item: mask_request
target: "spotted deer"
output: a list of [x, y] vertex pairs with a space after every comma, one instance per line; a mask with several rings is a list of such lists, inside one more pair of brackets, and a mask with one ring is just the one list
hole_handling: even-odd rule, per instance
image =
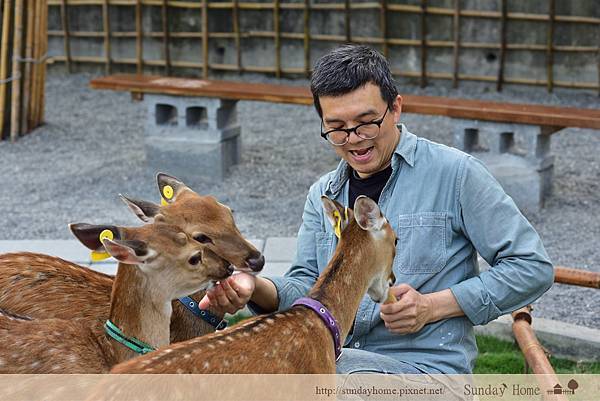
[[[30, 253], [12, 253], [0, 255], [0, 309], [34, 318], [58, 318], [90, 323], [98, 318], [107, 319], [110, 307], [110, 296], [113, 283], [112, 277], [52, 256]], [[163, 201], [161, 206], [150, 202], [121, 197], [130, 208], [143, 222], [157, 221], [177, 226], [196, 241], [204, 244], [216, 254], [240, 270], [253, 272], [260, 271], [264, 265], [264, 258], [258, 250], [243, 237], [236, 226], [230, 209], [212, 197], [199, 195], [176, 178], [159, 172], [157, 182]], [[171, 328], [171, 342], [177, 342], [213, 332], [215, 327], [191, 313], [178, 301], [174, 301]], [[204, 290], [190, 296], [196, 304], [204, 295]], [[93, 242], [90, 249], [97, 251]]]
[[305, 299], [288, 310], [257, 317], [223, 331], [172, 345], [114, 367], [110, 373], [191, 373], [198, 374], [221, 373], [288, 373], [295, 374], [318, 373], [335, 373], [335, 363], [339, 348], [350, 329], [360, 302], [366, 292], [375, 302], [390, 302], [393, 298], [388, 289], [394, 281], [392, 266], [395, 253], [395, 234], [375, 202], [361, 195], [356, 201], [353, 211], [323, 196], [322, 201], [327, 217], [341, 232], [339, 243], [330, 262]]
[[206, 244], [199, 243], [175, 226], [158, 222], [134, 228], [77, 224], [69, 226], [74, 234], [88, 245], [94, 241], [119, 261], [118, 268], [112, 290], [108, 320], [97, 319], [91, 326], [79, 322], [60, 319], [44, 319], [24, 320], [14, 317], [0, 316], [0, 373], [96, 373], [107, 372], [111, 366], [169, 343], [169, 329], [172, 310], [171, 304], [172, 300], [207, 288], [211, 282], [227, 278], [234, 271], [229, 262], [215, 254]]

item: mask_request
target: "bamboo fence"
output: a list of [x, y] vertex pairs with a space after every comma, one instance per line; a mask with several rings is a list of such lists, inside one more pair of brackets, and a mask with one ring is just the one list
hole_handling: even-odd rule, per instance
[[1, 46], [0, 55], [0, 140], [9, 138], [14, 141], [41, 124], [44, 117], [44, 88], [47, 53], [47, 0], [4, 0], [2, 11]]
[[[421, 0], [418, 5], [392, 3], [387, 0], [354, 3], [349, 0], [327, 3], [313, 3], [309, 0], [290, 2], [275, 0], [271, 2], [246, 2], [238, 0], [215, 2], [206, 0], [188, 1], [160, 0], [48, 0], [49, 7], [60, 7], [62, 28], [48, 31], [49, 36], [64, 38], [64, 54], [56, 56], [54, 60], [66, 63], [69, 68], [74, 63], [86, 63], [105, 64], [108, 71], [112, 65], [135, 66], [138, 73], [143, 73], [146, 67], [162, 67], [167, 75], [177, 68], [200, 69], [202, 77], [208, 77], [211, 71], [257, 72], [273, 74], [278, 77], [285, 75], [310, 75], [311, 50], [317, 42], [328, 42], [332, 45], [349, 42], [368, 44], [380, 48], [387, 57], [399, 47], [415, 48], [420, 56], [417, 70], [400, 69], [392, 65], [392, 72], [397, 76], [419, 79], [421, 86], [426, 86], [431, 79], [450, 80], [455, 87], [462, 81], [479, 81], [495, 83], [498, 91], [506, 84], [519, 84], [545, 86], [550, 92], [555, 87], [595, 90], [600, 94], [600, 39], [597, 45], [558, 45], [555, 37], [557, 24], [590, 25], [596, 27], [600, 38], [600, 18], [587, 16], [557, 15], [555, 11], [555, 0], [547, 0], [547, 14], [511, 12], [508, 7], [508, 0], [499, 0], [499, 10], [493, 11], [463, 9], [460, 0], [453, 0], [453, 7], [447, 8], [430, 6], [427, 0]], [[578, 81], [578, 76], [568, 80], [556, 80], [554, 68], [556, 53], [569, 54], [585, 54], [597, 57], [597, 81]], [[545, 54], [546, 66], [546, 77], [518, 76], [507, 76], [505, 66], [509, 52], [525, 52]], [[498, 70], [496, 75], [481, 75], [461, 72], [461, 51], [479, 49], [499, 52]], [[460, 39], [461, 25], [468, 19], [489, 20], [498, 21], [500, 28], [500, 39], [499, 43], [469, 42]], [[102, 8], [104, 17], [103, 31], [72, 30], [69, 26], [67, 7], [82, 7], [97, 6]], [[518, 20], [547, 24], [547, 43], [507, 43], [510, 24]], [[250, 65], [242, 60], [243, 39], [262, 38], [273, 42], [273, 66]], [[314, 12], [342, 12], [345, 25], [343, 34], [317, 34], [311, 31], [310, 19]], [[379, 12], [379, 27], [382, 33], [377, 38], [354, 35], [351, 14], [366, 11]], [[169, 10], [197, 10], [201, 30], [197, 32], [170, 32], [169, 27]], [[419, 18], [418, 38], [393, 37], [389, 35], [390, 19], [399, 12]], [[71, 38], [104, 38], [104, 56], [73, 56], [70, 47]], [[108, 7], [134, 7], [136, 16], [131, 30], [123, 31], [110, 30]], [[234, 64], [215, 63], [209, 60], [210, 41], [228, 39], [232, 40], [236, 55]], [[282, 40], [300, 41], [304, 54], [304, 67], [282, 67]], [[242, 30], [240, 26], [240, 14], [248, 11], [265, 12], [264, 20], [272, 18], [273, 31]], [[194, 61], [176, 60], [169, 49], [180, 39], [197, 39], [202, 49]], [[136, 42], [136, 58], [119, 58], [111, 56], [111, 39], [135, 38]], [[444, 17], [452, 21], [452, 40], [434, 40], [429, 38], [432, 17]], [[452, 62], [445, 72], [428, 70], [428, 55], [432, 49], [450, 49]], [[143, 31], [142, 26], [142, 13], [152, 7], [161, 9], [162, 31]], [[210, 32], [208, 26], [212, 12], [231, 12], [231, 26], [228, 31]], [[282, 32], [282, 12], [295, 10], [303, 21], [303, 32]], [[162, 59], [145, 57], [142, 43], [147, 38], [162, 39]]]

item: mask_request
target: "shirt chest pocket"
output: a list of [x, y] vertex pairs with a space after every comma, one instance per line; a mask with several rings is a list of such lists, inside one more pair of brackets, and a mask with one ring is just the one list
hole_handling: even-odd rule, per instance
[[316, 251], [317, 265], [319, 274], [321, 274], [327, 265], [330, 259], [333, 254], [334, 234], [325, 232], [316, 233]]
[[400, 273], [424, 274], [436, 273], [443, 269], [446, 263], [446, 248], [447, 214], [443, 212], [424, 212], [398, 216], [398, 238], [396, 262]]

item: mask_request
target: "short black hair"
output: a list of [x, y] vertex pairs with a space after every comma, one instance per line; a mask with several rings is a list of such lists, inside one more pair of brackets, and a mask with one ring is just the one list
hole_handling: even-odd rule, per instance
[[380, 88], [382, 98], [391, 109], [398, 93], [388, 62], [379, 52], [367, 46], [348, 44], [335, 49], [317, 60], [311, 78], [311, 88], [315, 107], [318, 113], [322, 118], [322, 111], [319, 99], [320, 96], [340, 96], [351, 92], [369, 83], [373, 83]]

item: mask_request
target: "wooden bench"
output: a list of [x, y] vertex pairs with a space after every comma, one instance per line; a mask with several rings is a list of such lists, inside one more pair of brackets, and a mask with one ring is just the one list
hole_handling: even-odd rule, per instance
[[[147, 141], [148, 159], [155, 168], [165, 168], [183, 177], [190, 176], [189, 166], [186, 161], [200, 158], [211, 165], [216, 179], [222, 179], [230, 165], [238, 163], [240, 151], [240, 129], [236, 119], [236, 101], [247, 100], [306, 105], [312, 105], [313, 101], [309, 88], [284, 85], [122, 74], [92, 79], [91, 88], [124, 91], [144, 95], [149, 114], [148, 135], [153, 140]], [[566, 127], [600, 129], [600, 110], [498, 102], [427, 96], [403, 95], [403, 112], [430, 115], [444, 116], [454, 119], [454, 144], [457, 148], [473, 154], [483, 160], [524, 212], [537, 211], [550, 191], [554, 159], [550, 152], [550, 135]], [[199, 143], [199, 151], [193, 150], [189, 143]]]

